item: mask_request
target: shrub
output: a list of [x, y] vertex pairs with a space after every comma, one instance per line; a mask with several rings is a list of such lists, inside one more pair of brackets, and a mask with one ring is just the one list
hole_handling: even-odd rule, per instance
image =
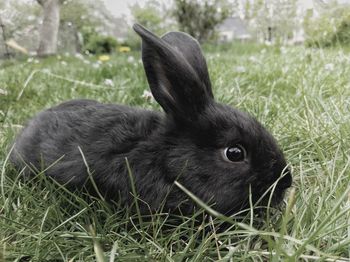
[[305, 28], [306, 36], [307, 34], [306, 45], [308, 46], [325, 47], [338, 46], [336, 45], [345, 46], [350, 46], [350, 7], [345, 8], [343, 7], [336, 8], [324, 13], [321, 17], [314, 19], [310, 20]]
[[93, 35], [84, 41], [84, 49], [85, 53], [86, 51], [92, 54], [104, 54], [114, 52], [118, 44], [118, 42], [113, 37], [107, 36], [95, 35]]
[[333, 36], [332, 42], [346, 45], [350, 45], [350, 15], [345, 16], [340, 22], [336, 32]]
[[216, 28], [227, 18], [232, 14], [231, 4], [226, 0], [214, 0], [210, 1], [206, 0], [205, 1], [193, 0], [175, 0], [175, 8], [173, 14], [179, 24], [180, 30], [188, 33], [194, 37], [200, 42], [202, 43], [205, 41], [215, 38]]

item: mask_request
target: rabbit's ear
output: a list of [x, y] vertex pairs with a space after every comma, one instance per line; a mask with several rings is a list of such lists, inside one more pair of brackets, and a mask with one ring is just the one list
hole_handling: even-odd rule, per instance
[[188, 34], [181, 32], [169, 32], [160, 38], [169, 43], [173, 47], [179, 51], [196, 72], [198, 76], [202, 81], [207, 92], [207, 94], [213, 98], [213, 92], [212, 94], [211, 84], [207, 67], [206, 61], [204, 57], [200, 46], [197, 40]]
[[153, 95], [157, 101], [167, 113], [172, 115], [176, 118], [192, 120], [198, 116], [208, 104], [212, 103], [213, 97], [210, 81], [205, 60], [201, 52], [198, 42], [189, 35], [182, 33], [171, 32], [160, 38], [155, 35], [136, 23], [133, 28], [142, 37], [142, 58], [147, 78]]

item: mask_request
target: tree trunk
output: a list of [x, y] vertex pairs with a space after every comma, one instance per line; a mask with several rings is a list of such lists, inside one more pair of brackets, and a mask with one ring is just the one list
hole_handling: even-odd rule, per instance
[[10, 57], [10, 53], [7, 45], [7, 42], [5, 30], [5, 26], [2, 21], [1, 16], [0, 19], [0, 27], [2, 30], [2, 34], [5, 50], [5, 57], [8, 58]]
[[46, 56], [56, 54], [57, 50], [57, 42], [59, 26], [60, 18], [60, 0], [37, 0], [40, 5], [42, 6], [43, 10], [43, 18], [42, 25], [40, 31], [40, 39], [38, 51], [38, 56]]

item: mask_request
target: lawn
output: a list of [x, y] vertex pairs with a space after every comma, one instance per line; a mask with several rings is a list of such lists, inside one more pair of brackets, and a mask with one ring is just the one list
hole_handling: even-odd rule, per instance
[[286, 196], [284, 209], [267, 214], [261, 219], [250, 213], [244, 220], [230, 222], [230, 226], [224, 230], [216, 230], [223, 222], [223, 218], [213, 216], [200, 224], [204, 212], [199, 212], [190, 217], [176, 217], [161, 213], [147, 218], [131, 213], [128, 209], [109, 205], [98, 199], [72, 194], [45, 177], [24, 183], [7, 162], [7, 156], [15, 135], [28, 118], [43, 109], [72, 98], [88, 98], [106, 102], [119, 103], [160, 110], [159, 106], [143, 94], [148, 88], [138, 52], [112, 55], [109, 61], [100, 62], [96, 57], [89, 57], [62, 55], [41, 60], [33, 58], [14, 61], [0, 61], [0, 261], [218, 261], [341, 261], [350, 261], [350, 112], [350, 54], [341, 50], [306, 49], [301, 47], [278, 48], [272, 47], [253, 47], [249, 45], [236, 45], [223, 48], [207, 47], [206, 55], [215, 95], [217, 100], [251, 113], [271, 131], [279, 142], [293, 171], [293, 189]]

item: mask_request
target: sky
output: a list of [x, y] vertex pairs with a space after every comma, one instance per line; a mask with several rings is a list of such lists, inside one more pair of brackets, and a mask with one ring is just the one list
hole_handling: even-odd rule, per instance
[[[129, 18], [131, 17], [130, 13], [129, 6], [134, 5], [132, 4], [138, 3], [142, 6], [148, 0], [102, 0], [104, 1], [106, 6], [109, 10], [114, 16], [119, 17], [125, 15]], [[332, 0], [299, 0], [299, 5], [306, 9], [314, 7], [313, 6], [313, 2], [315, 1], [319, 1], [328, 2]], [[339, 4], [340, 3], [349, 3], [350, 5], [350, 0], [337, 0]], [[168, 2], [172, 0], [159, 0], [159, 2], [166, 3], [170, 3]], [[25, 2], [28, 1], [32, 1], [30, 0], [21, 0]], [[243, 2], [246, 0], [241, 0], [239, 1]]]
[[[118, 17], [125, 15], [130, 18], [130, 15], [129, 6], [134, 5], [132, 4], [138, 3], [142, 6], [147, 0], [102, 0], [104, 1], [106, 6], [110, 12], [114, 15]], [[312, 4], [313, 0], [299, 0], [300, 4], [301, 5], [305, 8], [310, 8], [314, 5]], [[346, 1], [350, 2], [350, 0], [340, 0], [341, 2]], [[165, 0], [159, 0], [159, 2], [165, 2]]]
[[[119, 17], [126, 15], [129, 19], [131, 15], [130, 13], [129, 6], [133, 6], [136, 2], [142, 6], [148, 0], [102, 0], [105, 4], [108, 9], [114, 16]], [[306, 9], [314, 7], [313, 6], [313, 2], [315, 1], [328, 2], [333, 0], [299, 0], [299, 5]], [[337, 0], [338, 3], [349, 3], [350, 5], [350, 0]], [[172, 0], [157, 0], [161, 3], [168, 3]], [[32, 0], [22, 0], [23, 2], [27, 2]], [[243, 3], [247, 0], [238, 0]], [[250, 0], [253, 1], [255, 0]]]
[[123, 15], [126, 15], [128, 18], [130, 15], [129, 6], [131, 6], [136, 3], [138, 3], [141, 5], [142, 5], [147, 1], [145, 0], [102, 0], [104, 1], [107, 8], [113, 15], [119, 17]]

